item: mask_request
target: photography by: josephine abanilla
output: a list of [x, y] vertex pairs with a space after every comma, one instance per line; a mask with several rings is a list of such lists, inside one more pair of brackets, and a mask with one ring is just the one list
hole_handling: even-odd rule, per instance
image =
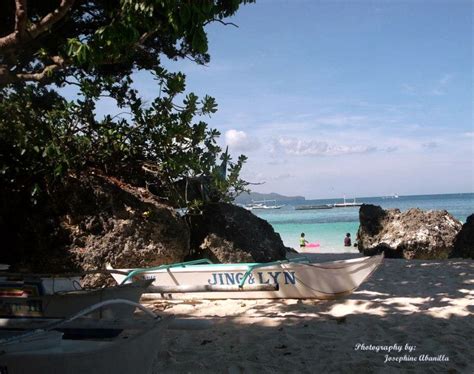
[[361, 343], [357, 343], [354, 347], [354, 351], [370, 351], [378, 353], [384, 353], [384, 363], [395, 362], [401, 363], [404, 362], [449, 362], [449, 357], [443, 354], [440, 354], [435, 356], [427, 354], [415, 354], [418, 346], [409, 344], [410, 343], [400, 344], [396, 343], [384, 345], [385, 344], [377, 345]]
[[412, 352], [416, 351], [416, 345], [410, 345], [409, 343], [401, 344], [395, 343], [387, 345], [376, 345], [361, 343], [357, 343], [354, 347], [354, 351], [373, 351], [378, 353], [381, 352], [386, 352], [390, 353], [395, 352], [402, 353], [400, 352], [404, 351], [412, 353]]
[[405, 362], [449, 362], [449, 357], [443, 354], [435, 356], [431, 356], [427, 354], [421, 354], [417, 356], [404, 354], [403, 356], [391, 356], [385, 353], [384, 358], [384, 363], [392, 362], [396, 362], [400, 363]]

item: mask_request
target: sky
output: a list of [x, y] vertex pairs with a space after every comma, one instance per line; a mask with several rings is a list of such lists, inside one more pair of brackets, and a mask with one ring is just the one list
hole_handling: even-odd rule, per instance
[[[473, 59], [473, 4], [470, 0], [422, 1], [361, 1], [261, 0], [243, 7], [229, 20], [239, 27], [214, 23], [207, 27], [211, 60], [207, 66], [199, 66], [191, 61], [164, 61], [168, 70], [185, 72], [187, 79], [187, 90], [202, 97], [207, 94], [216, 98], [219, 108], [217, 113], [204, 121], [221, 132], [220, 146], [228, 146], [235, 160], [241, 152], [249, 157], [241, 176], [248, 181], [261, 184], [252, 186], [252, 191], [318, 198], [353, 197], [474, 192]], [[136, 74], [136, 84], [146, 101], [156, 97], [157, 90], [147, 74]]]

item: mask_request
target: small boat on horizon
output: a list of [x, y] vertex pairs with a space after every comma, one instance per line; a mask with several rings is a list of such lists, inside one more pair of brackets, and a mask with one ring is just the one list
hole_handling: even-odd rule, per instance
[[342, 203], [335, 203], [331, 205], [336, 208], [345, 207], [359, 207], [363, 205], [363, 203], [360, 203], [356, 202], [356, 198], [354, 198], [353, 202], [346, 202], [346, 197], [344, 196], [343, 198], [344, 202]]
[[[252, 201], [252, 203], [245, 205], [244, 208], [248, 210], [261, 209], [279, 209], [283, 207], [285, 205], [278, 205], [276, 204], [276, 200], [263, 200], [261, 201]], [[267, 203], [273, 203], [272, 205], [268, 205]]]
[[391, 194], [393, 195], [387, 196], [382, 196], [382, 199], [398, 199], [399, 197], [399, 195], [395, 193]]

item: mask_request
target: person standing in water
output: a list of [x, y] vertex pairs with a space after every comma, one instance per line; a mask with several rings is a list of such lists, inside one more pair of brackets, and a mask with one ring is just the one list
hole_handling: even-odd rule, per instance
[[303, 233], [301, 233], [300, 240], [300, 248], [302, 248], [306, 247], [306, 243], [310, 243], [305, 239], [305, 234]]
[[344, 239], [344, 246], [349, 247], [351, 246], [351, 237], [350, 233], [346, 233], [346, 237]]

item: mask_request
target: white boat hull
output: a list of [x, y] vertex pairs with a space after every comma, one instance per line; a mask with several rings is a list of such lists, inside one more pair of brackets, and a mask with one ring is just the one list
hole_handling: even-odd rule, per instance
[[[0, 296], [0, 315], [2, 316], [63, 318], [73, 314], [91, 305], [102, 301], [116, 299], [124, 299], [135, 302], [139, 301], [141, 296], [150, 282], [142, 282], [120, 286], [111, 287], [89, 290], [74, 290], [64, 291], [55, 294], [39, 295], [32, 295], [27, 292], [21, 294], [21, 288], [17, 288], [13, 294], [17, 297]], [[135, 310], [135, 307], [128, 305], [117, 305], [117, 306], [102, 308], [91, 315], [96, 318], [121, 318], [130, 317]]]
[[[151, 373], [163, 330], [169, 323], [171, 319], [166, 319], [157, 322], [145, 329], [137, 330], [125, 330], [117, 337], [113, 339], [73, 340], [62, 340], [53, 345], [46, 345], [42, 348], [27, 351], [11, 352], [0, 355], [0, 372], [11, 374], [70, 374], [103, 373], [123, 374], [138, 373]], [[2, 347], [0, 343], [0, 351]]]
[[[167, 299], [275, 299], [279, 298], [302, 299], [334, 299], [350, 294], [376, 270], [383, 260], [383, 255], [323, 263], [283, 263], [254, 269], [246, 280], [241, 291], [233, 292], [203, 292], [181, 293], [159, 293], [155, 296]], [[248, 264], [212, 264], [210, 265], [196, 265], [149, 271], [140, 274], [146, 279], [153, 279], [153, 286], [179, 286], [200, 285], [233, 286], [238, 285], [248, 270]], [[246, 286], [259, 284], [278, 284], [278, 290], [260, 291], [245, 291]], [[126, 275], [118, 274], [111, 274], [120, 285], [124, 280]]]

